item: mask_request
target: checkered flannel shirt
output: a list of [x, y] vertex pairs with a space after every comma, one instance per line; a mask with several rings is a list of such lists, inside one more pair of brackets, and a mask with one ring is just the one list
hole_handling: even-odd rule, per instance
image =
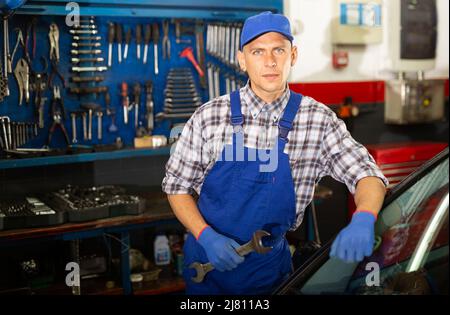
[[[365, 147], [352, 138], [345, 125], [330, 108], [308, 96], [304, 96], [293, 123], [293, 128], [288, 135], [289, 140], [283, 151], [288, 154], [296, 193], [296, 223], [291, 227], [292, 231], [301, 225], [305, 209], [312, 200], [315, 186], [321, 178], [328, 175], [345, 184], [350, 192], [354, 194], [357, 182], [364, 177], [371, 176], [379, 177], [387, 187], [388, 182]], [[220, 156], [224, 143], [231, 144], [233, 131], [230, 120], [230, 98], [229, 94], [211, 100], [199, 107], [187, 122], [166, 165], [166, 173], [162, 183], [162, 190], [168, 194], [200, 194], [205, 177]], [[242, 113], [245, 117], [244, 130], [244, 145], [251, 148], [268, 149], [274, 145], [278, 135], [278, 121], [288, 102], [290, 94], [289, 88], [274, 102], [267, 104], [256, 95], [247, 83], [240, 91]]]

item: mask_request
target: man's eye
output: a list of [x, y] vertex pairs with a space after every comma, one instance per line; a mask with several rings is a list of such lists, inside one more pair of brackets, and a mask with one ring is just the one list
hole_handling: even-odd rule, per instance
[[253, 55], [259, 55], [263, 52], [260, 50], [254, 50], [253, 53]]
[[282, 48], [277, 48], [276, 51], [278, 54], [284, 53], [284, 49]]

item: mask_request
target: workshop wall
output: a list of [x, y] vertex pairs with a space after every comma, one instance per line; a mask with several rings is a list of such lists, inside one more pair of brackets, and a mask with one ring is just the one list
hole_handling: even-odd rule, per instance
[[[363, 46], [346, 47], [349, 53], [349, 65], [345, 68], [338, 70], [333, 69], [331, 62], [332, 52], [331, 32], [330, 27], [333, 14], [333, 1], [327, 0], [284, 0], [284, 12], [290, 19], [294, 32], [296, 32], [294, 40], [299, 49], [299, 58], [291, 73], [290, 82], [330, 82], [353, 81], [382, 80], [393, 78], [393, 74], [387, 71], [388, 63], [388, 48], [387, 35], [389, 30], [386, 26], [387, 21], [386, 4], [387, 0], [383, 0], [382, 22], [383, 32], [383, 40], [381, 44], [374, 44]], [[438, 18], [438, 38], [437, 43], [436, 66], [434, 70], [425, 72], [425, 78], [449, 78], [449, 0], [437, 0]]]

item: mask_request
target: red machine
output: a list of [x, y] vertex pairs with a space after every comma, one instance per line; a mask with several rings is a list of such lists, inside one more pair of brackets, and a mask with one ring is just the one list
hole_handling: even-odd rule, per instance
[[[404, 142], [400, 143], [390, 143], [371, 145], [366, 145], [366, 147], [383, 173], [389, 181], [388, 189], [393, 187], [428, 160], [430, 159], [447, 147], [449, 143], [435, 142]], [[350, 219], [356, 208], [353, 197], [350, 193], [348, 196], [348, 205], [349, 215]]]

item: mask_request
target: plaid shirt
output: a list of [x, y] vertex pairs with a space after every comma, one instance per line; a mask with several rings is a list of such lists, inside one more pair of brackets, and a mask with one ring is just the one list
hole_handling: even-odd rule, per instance
[[[330, 108], [310, 97], [304, 96], [293, 123], [293, 127], [288, 136], [289, 141], [286, 145], [284, 151], [289, 157], [296, 194], [296, 210], [297, 218], [292, 230], [296, 229], [302, 222], [305, 209], [312, 200], [315, 186], [321, 178], [328, 175], [341, 182], [345, 183], [350, 192], [354, 194], [357, 182], [364, 177], [371, 176], [379, 177], [387, 187], [388, 182], [365, 147], [352, 138], [345, 125]], [[214, 99], [200, 106], [187, 122], [166, 165], [166, 175], [162, 183], [162, 190], [168, 194], [191, 194], [195, 191], [199, 195], [205, 178], [222, 152], [224, 143], [231, 144], [233, 131], [230, 120], [230, 98], [229, 94]], [[274, 102], [267, 104], [256, 95], [247, 83], [240, 91], [242, 113], [245, 117], [244, 130], [244, 146], [267, 150], [274, 145], [278, 135], [278, 121], [288, 102], [290, 94], [289, 88]]]

